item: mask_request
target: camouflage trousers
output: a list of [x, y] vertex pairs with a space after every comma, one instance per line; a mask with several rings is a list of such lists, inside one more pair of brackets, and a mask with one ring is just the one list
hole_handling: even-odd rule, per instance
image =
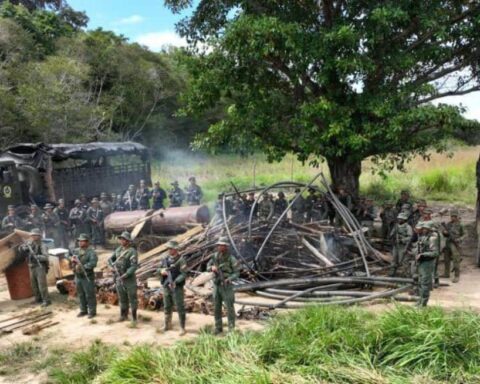
[[181, 328], [185, 328], [186, 316], [184, 301], [184, 289], [183, 285], [176, 285], [172, 292], [169, 288], [164, 287], [163, 301], [164, 305], [164, 312], [166, 316], [172, 314], [173, 308], [175, 306], [177, 310], [180, 324]]
[[236, 315], [234, 305], [234, 292], [233, 287], [230, 283], [224, 286], [215, 284], [213, 294], [214, 306], [215, 326], [215, 330], [220, 332], [223, 330], [222, 317], [222, 303], [224, 304], [227, 310], [228, 326], [229, 330], [233, 330], [235, 327], [235, 321]]

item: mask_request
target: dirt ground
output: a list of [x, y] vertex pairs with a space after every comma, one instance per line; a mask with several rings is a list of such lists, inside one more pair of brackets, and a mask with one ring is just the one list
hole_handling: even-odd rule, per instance
[[[163, 312], [139, 311], [140, 320], [136, 328], [129, 328], [129, 322], [118, 323], [119, 307], [99, 304], [97, 317], [92, 321], [85, 318], [77, 318], [78, 309], [75, 300], [69, 299], [65, 296], [58, 293], [55, 288], [51, 286], [50, 290], [52, 297], [53, 304], [50, 308], [54, 313], [53, 321], [60, 321], [59, 325], [43, 330], [36, 336], [23, 335], [20, 330], [15, 331], [11, 334], [0, 336], [0, 351], [17, 343], [32, 341], [38, 342], [45, 348], [67, 348], [71, 351], [79, 350], [89, 346], [93, 341], [99, 339], [108, 344], [123, 346], [147, 343], [152, 343], [164, 346], [169, 346], [179, 340], [186, 340], [194, 338], [203, 328], [213, 326], [213, 317], [194, 313], [187, 315], [187, 335], [181, 337], [178, 333], [178, 320], [174, 313], [174, 330], [166, 333], [161, 332], [163, 321]], [[455, 284], [448, 279], [441, 279], [442, 286], [433, 291], [430, 305], [439, 305], [446, 308], [469, 308], [480, 313], [480, 269], [474, 265], [473, 256], [474, 242], [469, 240], [464, 249], [465, 253], [462, 265], [460, 282]], [[32, 299], [10, 301], [3, 274], [0, 278], [0, 321], [7, 318], [34, 308], [31, 304]], [[46, 372], [34, 374], [25, 372], [12, 376], [3, 377], [0, 372], [0, 384], [7, 383], [20, 383], [38, 384], [45, 383], [47, 379]], [[262, 330], [264, 323], [257, 321], [238, 320], [237, 325], [240, 330]], [[375, 311], [381, 311], [393, 304], [370, 304], [365, 305]], [[472, 223], [471, 210], [465, 210], [463, 214], [470, 216], [465, 224]], [[264, 298], [258, 299], [263, 302], [268, 301]]]

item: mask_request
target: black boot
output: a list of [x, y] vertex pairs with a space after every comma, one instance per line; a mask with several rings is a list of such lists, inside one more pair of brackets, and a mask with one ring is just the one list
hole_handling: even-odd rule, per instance
[[134, 326], [137, 322], [137, 309], [132, 309], [132, 324], [134, 324]]
[[128, 309], [121, 309], [120, 313], [120, 317], [118, 321], [121, 322], [126, 321], [128, 316]]

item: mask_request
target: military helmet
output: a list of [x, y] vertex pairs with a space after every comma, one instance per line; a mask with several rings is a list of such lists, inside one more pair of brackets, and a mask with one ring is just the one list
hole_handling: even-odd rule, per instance
[[125, 231], [121, 233], [122, 234], [117, 237], [120, 239], [124, 239], [130, 242], [132, 241], [132, 239], [130, 233], [126, 231]]
[[398, 213], [397, 219], [402, 220], [408, 220], [409, 217], [407, 213], [403, 212], [402, 211], [399, 215]]
[[230, 245], [230, 243], [228, 237], [223, 236], [221, 237], [220, 237], [218, 241], [217, 241], [215, 245], [228, 245], [226, 246]]
[[77, 241], [90, 241], [90, 237], [86, 234], [85, 233], [81, 233], [81, 235], [80, 233], [77, 239]]
[[166, 243], [166, 248], [169, 249], [173, 249], [178, 250], [179, 248], [179, 244], [178, 242], [174, 240], [171, 240]]
[[30, 233], [31, 236], [42, 236], [42, 234], [40, 230], [41, 229], [35, 228], [31, 230]]
[[450, 212], [450, 216], [454, 216], [458, 217], [459, 215], [459, 211], [456, 209], [451, 209]]
[[52, 204], [48, 203], [46, 205], [45, 203], [44, 209], [53, 209], [54, 207]]

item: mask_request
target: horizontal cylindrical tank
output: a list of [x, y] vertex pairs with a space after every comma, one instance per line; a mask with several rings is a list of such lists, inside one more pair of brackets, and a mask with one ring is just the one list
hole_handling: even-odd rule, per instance
[[208, 223], [210, 218], [208, 207], [204, 205], [198, 206], [190, 206], [170, 208], [163, 210], [162, 214], [157, 215], [155, 212], [151, 222], [151, 226], [153, 233], [164, 234], [181, 232], [187, 229], [186, 225], [190, 223]]
[[105, 230], [114, 233], [120, 233], [126, 230], [129, 231], [133, 230], [133, 229], [137, 222], [138, 222], [150, 215], [155, 211], [153, 210], [136, 210], [134, 211], [126, 211], [116, 212], [112, 213], [105, 218], [104, 222], [104, 226]]

